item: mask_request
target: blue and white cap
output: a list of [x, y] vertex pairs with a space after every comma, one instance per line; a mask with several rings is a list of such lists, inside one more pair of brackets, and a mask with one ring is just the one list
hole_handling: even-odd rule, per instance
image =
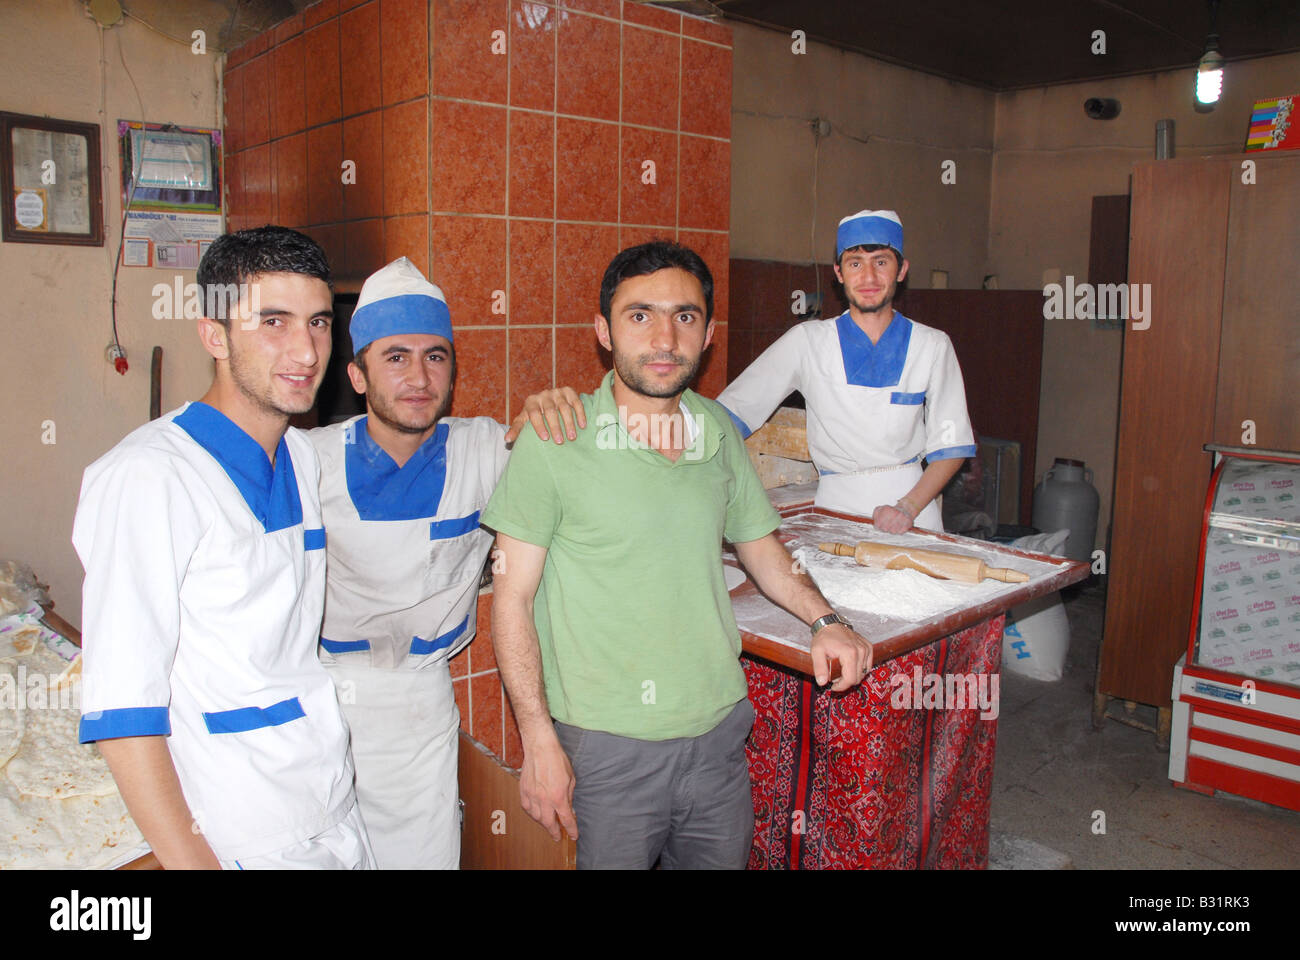
[[350, 331], [354, 355], [377, 339], [398, 334], [437, 334], [452, 342], [453, 336], [449, 311], [441, 289], [429, 281], [408, 258], [402, 257], [388, 264], [373, 274], [364, 282], [350, 322]]
[[862, 245], [879, 245], [891, 247], [903, 257], [903, 231], [901, 221], [896, 212], [891, 210], [864, 210], [840, 220], [838, 228], [836, 242], [836, 259], [837, 263], [845, 250]]

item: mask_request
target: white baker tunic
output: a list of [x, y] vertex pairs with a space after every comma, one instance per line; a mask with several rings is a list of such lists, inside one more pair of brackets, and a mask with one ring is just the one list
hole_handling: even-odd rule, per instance
[[[941, 331], [912, 321], [897, 313], [875, 345], [846, 312], [833, 320], [806, 321], [786, 332], [716, 398], [727, 408], [745, 437], [763, 425], [790, 391], [799, 390], [806, 399], [808, 445], [820, 475], [816, 504], [832, 509], [868, 516], [881, 504], [893, 504], [913, 487], [922, 473], [920, 462], [975, 456], [976, 450], [960, 368], [948, 336]], [[916, 526], [942, 531], [942, 520], [936, 503], [932, 500], [915, 520]]]
[[[280, 442], [273, 466], [258, 443], [212, 406], [196, 401], [135, 430], [85, 471], [72, 540], [86, 570], [83, 613], [84, 681], [80, 738], [82, 742], [130, 736], [165, 735], [185, 798], [207, 842], [222, 862], [264, 858], [286, 848], [298, 848], [299, 865], [350, 866], [324, 847], [314, 861], [310, 841], [344, 823], [356, 809], [346, 727], [333, 685], [315, 655], [324, 598], [325, 536], [319, 512], [317, 459], [305, 435], [290, 428]], [[364, 855], [364, 835], [349, 848]]]
[[442, 418], [432, 435], [401, 468], [371, 439], [365, 416], [310, 432], [322, 465], [321, 499], [328, 544], [327, 599], [319, 653], [335, 680], [351, 730], [359, 801], [380, 868], [457, 868], [460, 843], [457, 780], [458, 715], [447, 662], [475, 636], [479, 581], [493, 538], [479, 526], [479, 516], [496, 485], [507, 459], [503, 427], [489, 418]]

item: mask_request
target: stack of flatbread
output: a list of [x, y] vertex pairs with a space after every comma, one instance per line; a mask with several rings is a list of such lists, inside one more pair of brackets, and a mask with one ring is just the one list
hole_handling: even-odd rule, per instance
[[80, 717], [80, 657], [68, 663], [41, 640], [39, 629], [31, 628], [0, 635], [0, 868], [98, 868], [112, 865], [143, 842], [141, 835], [128, 814], [107, 767], [95, 746], [78, 744], [77, 734]]

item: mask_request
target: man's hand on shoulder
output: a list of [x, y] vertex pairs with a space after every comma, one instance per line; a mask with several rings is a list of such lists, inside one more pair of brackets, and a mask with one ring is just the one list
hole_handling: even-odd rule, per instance
[[566, 436], [568, 440], [576, 440], [576, 429], [586, 429], [585, 411], [579, 396], [572, 388], [567, 386], [543, 391], [529, 396], [525, 401], [523, 408], [511, 424], [505, 438], [507, 444], [512, 443], [517, 439], [526, 423], [531, 423], [538, 437], [543, 440], [553, 439], [556, 444], [564, 444]]

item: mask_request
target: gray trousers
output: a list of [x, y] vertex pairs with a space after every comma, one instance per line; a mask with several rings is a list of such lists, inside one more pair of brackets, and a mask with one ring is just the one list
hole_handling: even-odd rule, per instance
[[658, 859], [662, 869], [743, 869], [747, 864], [753, 835], [754, 813], [744, 744], [754, 721], [753, 706], [744, 698], [713, 729], [697, 737], [657, 741], [639, 740], [554, 722], [556, 733], [575, 771], [575, 788], [573, 802], [579, 833], [576, 865], [580, 869], [650, 869]]

